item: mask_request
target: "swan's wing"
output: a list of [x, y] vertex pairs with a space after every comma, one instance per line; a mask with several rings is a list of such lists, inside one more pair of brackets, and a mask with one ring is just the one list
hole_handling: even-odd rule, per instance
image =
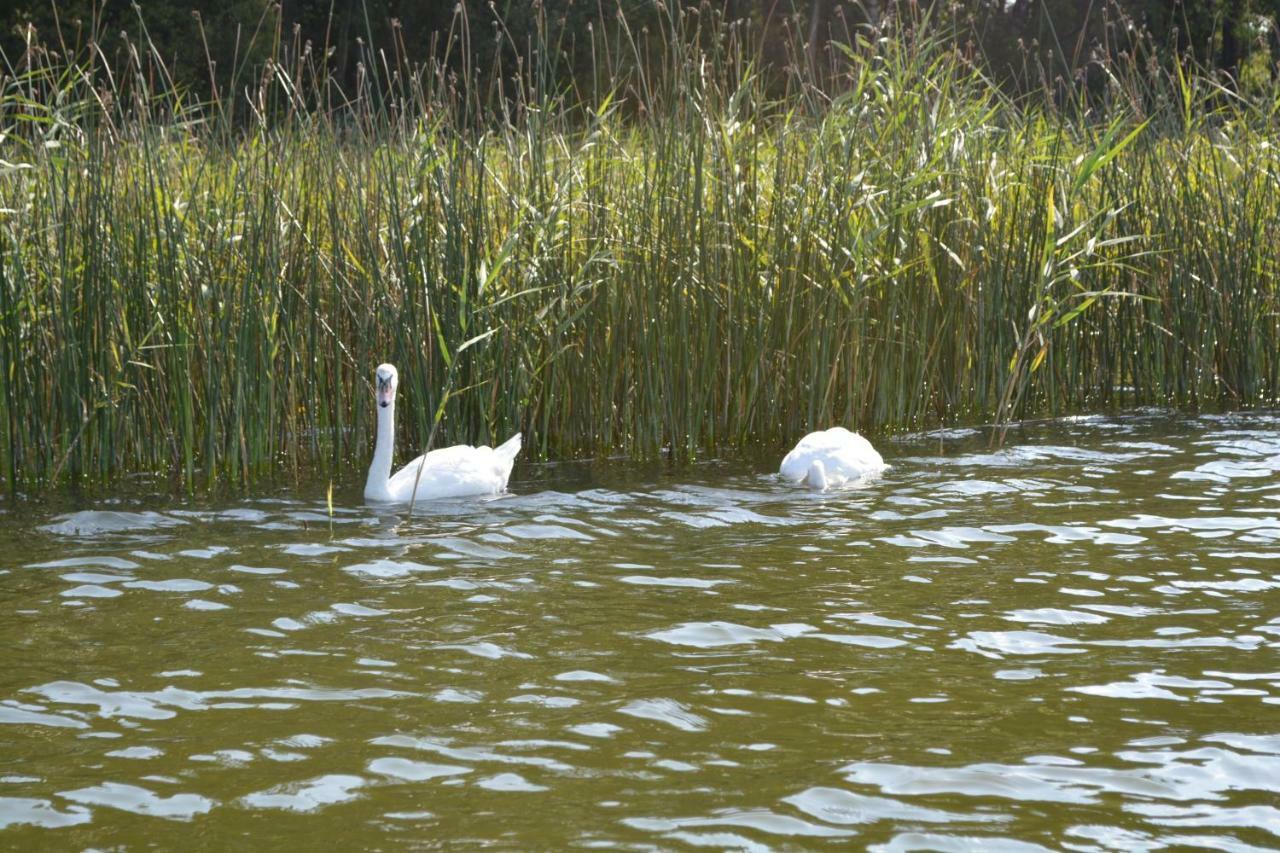
[[416, 498], [421, 499], [455, 497], [482, 494], [494, 494], [504, 489], [511, 470], [513, 458], [500, 457], [492, 448], [457, 445], [432, 451], [411, 461], [389, 479], [388, 489], [395, 500], [409, 500], [414, 494], [414, 486], [417, 482]]
[[786, 479], [793, 481], [800, 481], [806, 477], [813, 460], [812, 454], [808, 453], [806, 449], [798, 445], [783, 458], [779, 470], [779, 474]]
[[[419, 467], [430, 454], [426, 454], [416, 458], [408, 463], [390, 477], [388, 481], [388, 492], [392, 500], [408, 500], [413, 490], [415, 481], [419, 480], [418, 473]], [[428, 470], [424, 465], [422, 469], [422, 477], [428, 476]]]
[[880, 454], [869, 441], [859, 434], [851, 433], [843, 445], [841, 451], [842, 456], [855, 466], [863, 469], [872, 468], [879, 469], [886, 466]]
[[849, 438], [837, 449], [832, 452], [827, 464], [829, 472], [835, 472], [836, 477], [846, 482], [857, 480], [882, 472], [886, 466], [881, 456], [865, 438], [856, 434], [850, 434]]

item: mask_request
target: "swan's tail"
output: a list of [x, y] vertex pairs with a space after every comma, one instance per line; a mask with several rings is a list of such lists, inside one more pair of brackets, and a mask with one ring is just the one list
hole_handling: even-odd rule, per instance
[[812, 489], [819, 491], [826, 491], [829, 485], [824, 466], [821, 460], [814, 460], [811, 465], [806, 477], [806, 484]]
[[521, 449], [522, 445], [522, 437], [519, 432], [502, 444], [494, 449], [495, 454], [509, 461], [513, 461]]

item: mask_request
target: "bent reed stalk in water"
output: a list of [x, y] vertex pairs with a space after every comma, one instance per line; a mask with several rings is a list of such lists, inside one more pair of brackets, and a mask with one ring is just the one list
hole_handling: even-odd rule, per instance
[[733, 30], [707, 27], [700, 42], [672, 32], [661, 76], [640, 76], [641, 65], [597, 68], [598, 92], [558, 93], [538, 84], [547, 69], [525, 69], [515, 90], [495, 95], [484, 123], [474, 117], [484, 95], [429, 69], [371, 76], [341, 99], [286, 48], [243, 100], [194, 108], [133, 67], [48, 66], [3, 79], [0, 186], [0, 469], [9, 489], [165, 471], [188, 489], [288, 470], [359, 479], [371, 455], [374, 420], [366, 366], [393, 360], [410, 401], [401, 423], [403, 445], [421, 447], [439, 423], [435, 443], [489, 443], [522, 431], [532, 455], [692, 456], [757, 445], [782, 447], [809, 430], [837, 424], [879, 431], [1136, 405], [1269, 405], [1280, 387], [1280, 201], [1279, 90], [1226, 99], [1208, 77], [1180, 74], [1156, 83], [1120, 68], [1097, 101], [1056, 108], [1048, 97], [1012, 100], [939, 39], [882, 39], [832, 59], [823, 90], [799, 76], [780, 94], [752, 68]]

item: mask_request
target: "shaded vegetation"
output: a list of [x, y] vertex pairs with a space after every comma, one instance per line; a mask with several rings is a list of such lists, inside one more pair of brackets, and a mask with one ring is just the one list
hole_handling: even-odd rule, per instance
[[[361, 74], [396, 74], [429, 64], [466, 79], [471, 90], [492, 95], [516, 69], [541, 63], [551, 88], [590, 87], [601, 67], [600, 38], [628, 40], [641, 49], [608, 56], [609, 71], [662, 59], [667, 20], [674, 14], [737, 26], [742, 49], [762, 77], [777, 82], [798, 62], [819, 80], [830, 58], [859, 34], [893, 33], [926, 19], [935, 34], [946, 31], [1010, 93], [1023, 94], [1053, 82], [1061, 91], [1084, 84], [1096, 90], [1105, 83], [1104, 62], [1124, 56], [1154, 61], [1168, 72], [1175, 60], [1215, 70], [1227, 85], [1270, 81], [1280, 53], [1280, 0], [786, 0], [465, 0], [430, 2], [403, 0], [149, 0], [137, 6], [133, 0], [18, 0], [0, 11], [0, 57], [17, 74], [28, 68], [35, 54], [50, 50], [63, 62], [97, 53], [114, 65], [127, 60], [135, 45], [146, 43], [154, 58], [152, 85], [171, 85], [191, 100], [234, 99], [282, 49], [306, 54], [312, 68], [348, 92], [359, 85]], [[708, 27], [682, 27], [685, 37], [707, 37]]]
[[594, 65], [566, 90], [551, 50], [497, 77], [457, 75], [443, 62], [373, 68], [344, 83], [296, 43], [282, 42], [249, 86], [209, 104], [186, 100], [146, 41], [117, 66], [98, 53], [77, 64], [50, 58], [2, 81], [0, 123], [0, 472], [13, 490], [66, 479], [98, 481], [129, 471], [166, 471], [188, 489], [286, 471], [363, 472], [373, 443], [372, 367], [389, 359], [400, 366], [403, 439], [409, 443], [500, 440], [520, 428], [533, 455], [696, 455], [787, 441], [808, 429], [835, 423], [881, 431], [1143, 404], [1269, 405], [1280, 390], [1278, 90], [1266, 82], [1243, 94], [1196, 65], [1098, 59], [1102, 83], [1063, 89], [1043, 66], [1039, 92], [1013, 98], [949, 31], [920, 20], [857, 33], [815, 67], [798, 29], [784, 48], [795, 60], [775, 74], [757, 64], [756, 39], [732, 20], [671, 9], [645, 34], [623, 27], [592, 32]]

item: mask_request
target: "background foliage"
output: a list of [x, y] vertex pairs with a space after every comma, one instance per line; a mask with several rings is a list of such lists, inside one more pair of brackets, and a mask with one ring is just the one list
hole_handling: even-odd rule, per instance
[[[21, 69], [30, 45], [42, 45], [66, 55], [82, 56], [89, 42], [115, 60], [146, 37], [178, 85], [205, 98], [252, 81], [254, 69], [279, 52], [280, 43], [311, 46], [312, 57], [334, 79], [353, 87], [366, 59], [407, 68], [435, 62], [477, 78], [480, 90], [492, 86], [494, 76], [534, 62], [540, 48], [552, 52], [557, 84], [584, 84], [597, 63], [592, 30], [616, 33], [624, 21], [636, 39], [661, 31], [667, 0], [281, 0], [148, 0], [138, 6], [130, 0], [20, 0], [0, 10], [0, 49], [12, 69]], [[797, 41], [814, 63], [866, 26], [893, 28], [894, 21], [927, 19], [934, 30], [951, 33], [1005, 85], [1023, 91], [1041, 86], [1040, 73], [1067, 81], [1085, 78], [1099, 86], [1099, 59], [1150, 49], [1166, 64], [1175, 55], [1238, 80], [1246, 72], [1268, 78], [1280, 55], [1280, 0], [852, 0], [668, 0], [674, 7], [737, 23], [751, 33], [750, 54], [766, 74], [798, 59], [788, 50]]]
[[[290, 472], [362, 475], [372, 448], [372, 366], [390, 359], [402, 370], [401, 446], [422, 447], [438, 422], [440, 443], [502, 440], [519, 428], [531, 455], [625, 454], [680, 457], [786, 444], [808, 429], [840, 423], [874, 432], [1135, 405], [1268, 406], [1280, 397], [1280, 93], [1255, 37], [1237, 80], [1106, 13], [1098, 26], [1126, 32], [1070, 74], [1062, 37], [1031, 41], [1017, 61], [990, 60], [973, 42], [1019, 10], [904, 10], [858, 25], [844, 6], [815, 4], [773, 23], [758, 4], [711, 7], [592, 7], [590, 28], [549, 2], [493, 31], [478, 9], [452, 15], [427, 60], [413, 62], [409, 24], [379, 32], [371, 13], [350, 60], [289, 34], [271, 10], [259, 32], [216, 59], [205, 95], [164, 33], [198, 33], [213, 17], [133, 18], [132, 38], [109, 50], [22, 46], [0, 84], [0, 475], [11, 490], [161, 471], [188, 490]], [[817, 39], [813, 22], [850, 27], [843, 41]], [[1024, 13], [1049, 31], [1049, 7]]]

